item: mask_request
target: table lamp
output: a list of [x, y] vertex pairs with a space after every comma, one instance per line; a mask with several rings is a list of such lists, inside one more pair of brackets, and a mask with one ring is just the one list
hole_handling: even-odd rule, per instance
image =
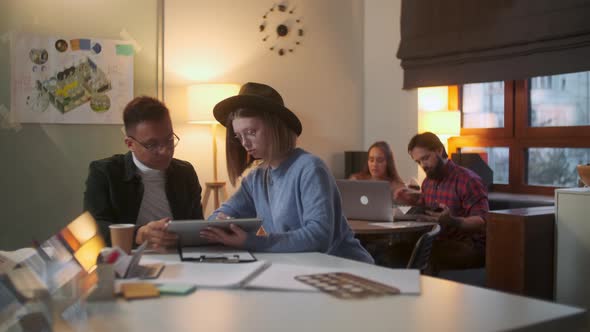
[[214, 202], [214, 209], [218, 208], [220, 204], [220, 194], [223, 195], [223, 199], [227, 198], [227, 192], [225, 186], [225, 182], [218, 181], [217, 162], [217, 154], [216, 131], [218, 123], [213, 115], [213, 109], [216, 104], [224, 99], [238, 94], [240, 86], [236, 84], [196, 84], [188, 87], [188, 105], [189, 123], [211, 125], [213, 160], [213, 182], [206, 182], [206, 188], [202, 204], [205, 209], [212, 191], [213, 192]]
[[448, 138], [460, 135], [461, 125], [461, 114], [458, 110], [458, 86], [441, 86], [436, 87], [418, 88], [418, 95], [419, 123], [419, 132], [424, 132], [428, 131], [437, 135], [443, 144], [446, 150], [448, 150]]
[[446, 150], [448, 150], [447, 142], [450, 137], [459, 136], [461, 127], [461, 115], [460, 111], [450, 111], [439, 111], [421, 112], [420, 117], [419, 132], [429, 131], [437, 135], [443, 144]]

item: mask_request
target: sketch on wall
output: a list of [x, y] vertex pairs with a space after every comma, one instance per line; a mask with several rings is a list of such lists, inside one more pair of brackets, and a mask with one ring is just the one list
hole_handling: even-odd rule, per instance
[[14, 121], [23, 123], [122, 124], [122, 109], [133, 98], [133, 62], [134, 48], [129, 42], [107, 39], [54, 37], [21, 32], [12, 34], [10, 51], [11, 71], [11, 106]]

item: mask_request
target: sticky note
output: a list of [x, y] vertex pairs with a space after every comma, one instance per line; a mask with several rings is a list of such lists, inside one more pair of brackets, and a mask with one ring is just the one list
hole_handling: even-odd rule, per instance
[[119, 55], [130, 56], [134, 54], [134, 50], [133, 45], [129, 44], [117, 44], [116, 47], [116, 54]]
[[176, 295], [185, 295], [189, 294], [195, 290], [196, 286], [195, 285], [187, 284], [161, 284], [157, 286], [161, 294]]
[[159, 297], [160, 293], [158, 289], [154, 284], [148, 283], [126, 283], [121, 285], [121, 290], [125, 299], [129, 300], [130, 299], [137, 299], [144, 298]]
[[74, 40], [70, 40], [70, 45], [72, 50], [79, 50], [80, 48], [80, 39], [72, 39]]
[[79, 39], [79, 46], [81, 50], [90, 50], [91, 46], [91, 43], [90, 39]]

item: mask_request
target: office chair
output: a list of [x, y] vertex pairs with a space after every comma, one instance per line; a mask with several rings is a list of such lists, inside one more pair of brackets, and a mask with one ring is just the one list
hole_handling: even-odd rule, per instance
[[411, 256], [408, 262], [407, 267], [409, 269], [419, 269], [423, 273], [428, 268], [434, 239], [439, 234], [441, 229], [440, 225], [436, 224], [429, 232], [422, 235], [417, 241]]

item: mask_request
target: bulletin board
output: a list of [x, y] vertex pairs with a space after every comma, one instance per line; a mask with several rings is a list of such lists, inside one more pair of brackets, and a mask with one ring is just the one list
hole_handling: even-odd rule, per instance
[[24, 123], [122, 124], [122, 109], [133, 97], [133, 70], [134, 50], [133, 45], [128, 42], [119, 40], [91, 38], [80, 36], [47, 36], [40, 34], [14, 32], [11, 37], [10, 50], [11, 90], [11, 109], [15, 111], [13, 121]]

